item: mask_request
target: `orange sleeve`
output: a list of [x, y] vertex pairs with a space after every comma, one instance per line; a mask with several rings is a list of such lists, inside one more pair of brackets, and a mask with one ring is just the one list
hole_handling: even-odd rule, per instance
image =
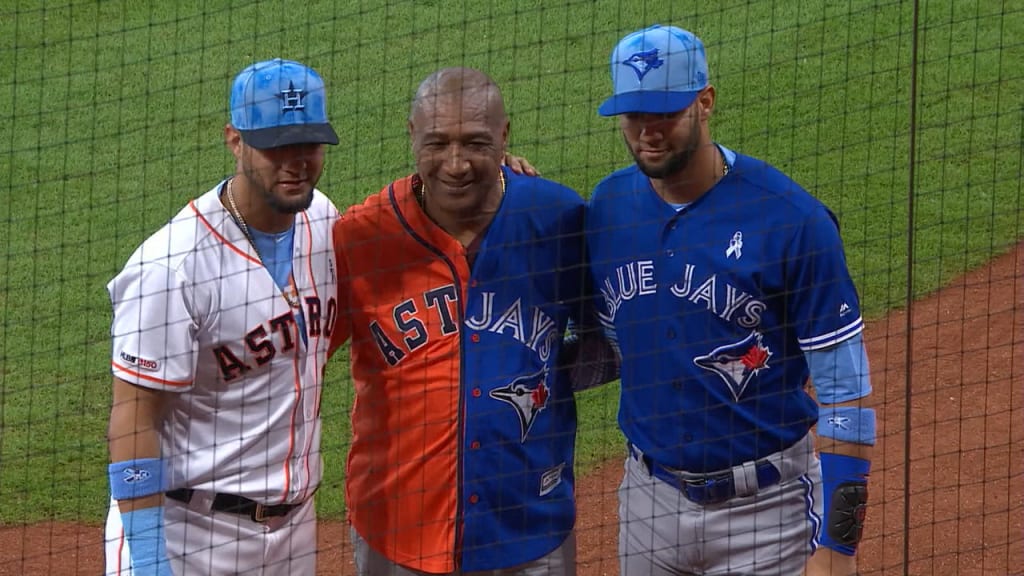
[[337, 278], [337, 289], [338, 317], [331, 335], [331, 339], [328, 354], [328, 358], [332, 357], [335, 351], [343, 345], [349, 338], [351, 334], [351, 303], [350, 286], [351, 286], [346, 247], [344, 239], [343, 228], [345, 217], [343, 216], [335, 221], [332, 232], [335, 251]]

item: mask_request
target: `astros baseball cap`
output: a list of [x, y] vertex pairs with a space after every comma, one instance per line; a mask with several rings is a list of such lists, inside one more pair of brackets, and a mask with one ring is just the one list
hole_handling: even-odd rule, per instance
[[235, 77], [230, 94], [231, 123], [240, 133], [243, 141], [253, 148], [266, 149], [295, 144], [338, 144], [338, 137], [327, 118], [324, 81], [313, 69], [294, 61], [276, 58], [248, 66]]
[[690, 32], [673, 26], [654, 25], [625, 36], [616, 46], [611, 55], [611, 74], [614, 93], [598, 107], [599, 115], [610, 116], [627, 113], [649, 113], [660, 114], [676, 112], [689, 106], [695, 100], [698, 93], [708, 86], [708, 71], [704, 47], [700, 39]]

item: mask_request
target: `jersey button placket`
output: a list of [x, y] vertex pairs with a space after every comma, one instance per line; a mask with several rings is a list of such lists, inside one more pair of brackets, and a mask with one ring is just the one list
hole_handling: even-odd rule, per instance
[[479, 500], [479, 496], [476, 494], [471, 494], [468, 499], [469, 504], [477, 504]]
[[[669, 241], [673, 241], [674, 237], [671, 233], [676, 231], [679, 225], [679, 216], [678, 214], [667, 224], [667, 231], [663, 233], [665, 239]], [[669, 248], [664, 251], [666, 257], [670, 258], [674, 257], [674, 249]]]
[[478, 450], [480, 447], [480, 442], [475, 440], [470, 443], [470, 449], [473, 450]]

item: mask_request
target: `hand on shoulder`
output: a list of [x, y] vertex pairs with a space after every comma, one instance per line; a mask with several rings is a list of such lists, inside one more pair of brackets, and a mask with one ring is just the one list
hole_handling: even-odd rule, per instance
[[508, 167], [517, 174], [524, 174], [528, 176], [539, 176], [540, 174], [538, 170], [524, 157], [516, 156], [506, 152], [504, 157], [503, 164]]

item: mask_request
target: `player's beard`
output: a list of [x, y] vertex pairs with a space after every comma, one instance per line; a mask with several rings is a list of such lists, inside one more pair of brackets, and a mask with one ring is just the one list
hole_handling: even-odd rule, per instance
[[695, 117], [689, 132], [680, 150], [670, 155], [664, 160], [657, 164], [648, 163], [643, 161], [640, 156], [626, 140], [626, 144], [637, 165], [644, 174], [650, 178], [657, 179], [664, 179], [684, 171], [688, 167], [700, 145], [701, 141], [700, 125]]
[[307, 193], [299, 197], [284, 199], [275, 194], [271, 188], [260, 187], [262, 194], [267, 205], [272, 209], [281, 214], [296, 214], [309, 208], [313, 200], [313, 190], [316, 185], [311, 185]]

